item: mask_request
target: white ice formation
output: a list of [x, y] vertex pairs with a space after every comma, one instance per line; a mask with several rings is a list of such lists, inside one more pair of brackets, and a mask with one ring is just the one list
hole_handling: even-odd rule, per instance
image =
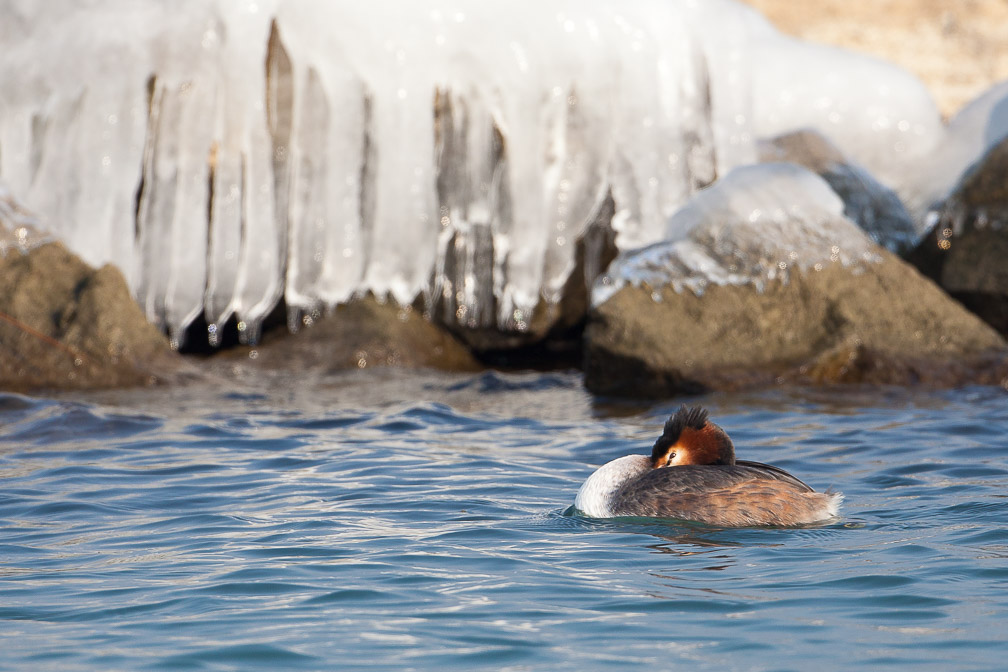
[[293, 322], [366, 291], [407, 304], [420, 295], [445, 318], [467, 326], [522, 331], [537, 302], [555, 303], [574, 264], [574, 244], [608, 194], [615, 201], [617, 244], [625, 250], [661, 240], [665, 221], [699, 188], [754, 158], [753, 137], [811, 125], [820, 128], [846, 152], [899, 190], [897, 165], [930, 150], [939, 119], [922, 85], [895, 67], [782, 38], [757, 14], [728, 0], [653, 0], [606, 4], [561, 0], [514, 1], [314, 0], [92, 0], [1, 0], [0, 7], [0, 176], [40, 217], [45, 226], [93, 265], [110, 261], [122, 268], [147, 315], [177, 338], [198, 315], [205, 315], [211, 337], [234, 314], [246, 338], [254, 340], [262, 318], [284, 298]]
[[23, 206], [2, 182], [0, 182], [0, 257], [6, 256], [9, 251], [15, 250], [24, 253], [52, 238], [44, 232], [40, 231], [37, 218]]
[[977, 161], [998, 143], [1008, 137], [1008, 80], [993, 87], [968, 104], [952, 118], [940, 141], [926, 163], [922, 164], [911, 176], [904, 197], [909, 210], [919, 224], [923, 233], [933, 225], [937, 216], [935, 210], [950, 193], [972, 164]]
[[702, 293], [710, 285], [751, 285], [761, 292], [770, 281], [786, 282], [794, 269], [815, 272], [831, 264], [843, 264], [856, 273], [864, 264], [881, 261], [877, 248], [865, 232], [844, 216], [844, 204], [824, 180], [811, 171], [791, 163], [772, 163], [737, 168], [695, 197], [669, 220], [664, 240], [640, 250], [622, 253], [594, 285], [591, 301], [598, 306], [628, 284], [657, 290], [668, 285], [678, 292]]

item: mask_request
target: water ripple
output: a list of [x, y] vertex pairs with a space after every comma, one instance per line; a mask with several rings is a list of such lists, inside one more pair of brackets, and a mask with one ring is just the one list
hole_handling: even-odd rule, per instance
[[736, 440], [740, 456], [781, 465], [820, 489], [832, 485], [847, 495], [842, 519], [828, 525], [798, 529], [724, 529], [647, 519], [599, 521], [565, 514], [579, 485], [595, 465], [628, 452], [645, 450], [676, 403], [622, 406], [610, 413], [586, 397], [574, 375], [494, 374], [455, 377], [383, 373], [377, 378], [344, 377], [248, 390], [184, 390], [104, 393], [87, 402], [0, 395], [0, 616], [5, 626], [3, 664], [26, 669], [160, 669], [501, 668], [686, 667], [699, 670], [800, 669], [813, 660], [841, 660], [865, 668], [997, 669], [1008, 652], [997, 625], [1007, 616], [1008, 486], [1008, 396], [985, 388], [913, 395], [893, 390], [789, 391], [711, 397], [701, 400]]

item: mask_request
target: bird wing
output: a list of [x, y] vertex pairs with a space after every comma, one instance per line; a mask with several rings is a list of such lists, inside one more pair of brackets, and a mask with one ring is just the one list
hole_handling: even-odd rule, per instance
[[807, 491], [813, 491], [813, 489], [802, 481], [781, 468], [774, 466], [752, 461], [740, 460], [736, 460], [735, 466], [747, 467], [759, 470], [765, 473], [766, 475], [771, 476], [783, 481], [790, 482], [803, 488]]
[[[785, 524], [795, 509], [807, 510], [817, 502], [819, 493], [781, 469], [759, 463], [744, 462], [733, 465], [691, 465], [653, 469], [627, 483], [615, 494], [613, 515], [659, 517], [698, 521], [727, 526]], [[816, 500], [809, 501], [808, 493], [814, 493]]]

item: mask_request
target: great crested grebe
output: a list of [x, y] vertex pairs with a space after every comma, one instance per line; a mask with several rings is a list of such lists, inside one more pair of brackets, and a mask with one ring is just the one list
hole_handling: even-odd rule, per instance
[[598, 518], [621, 517], [661, 517], [728, 527], [757, 526], [791, 526], [821, 522], [836, 516], [843, 498], [842, 494], [834, 492], [820, 493], [780, 468], [760, 463], [735, 459], [733, 443], [724, 430], [708, 420], [708, 412], [704, 408], [682, 406], [665, 424], [663, 433], [655, 443], [651, 455], [630, 455], [613, 460], [596, 470], [579, 489], [573, 506], [588, 516]]

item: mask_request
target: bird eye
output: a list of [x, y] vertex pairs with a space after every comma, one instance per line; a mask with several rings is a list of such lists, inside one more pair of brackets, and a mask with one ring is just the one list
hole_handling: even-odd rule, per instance
[[671, 465], [672, 461], [675, 457], [676, 456], [676, 452], [675, 451], [671, 451], [668, 455], [666, 464], [667, 466]]

